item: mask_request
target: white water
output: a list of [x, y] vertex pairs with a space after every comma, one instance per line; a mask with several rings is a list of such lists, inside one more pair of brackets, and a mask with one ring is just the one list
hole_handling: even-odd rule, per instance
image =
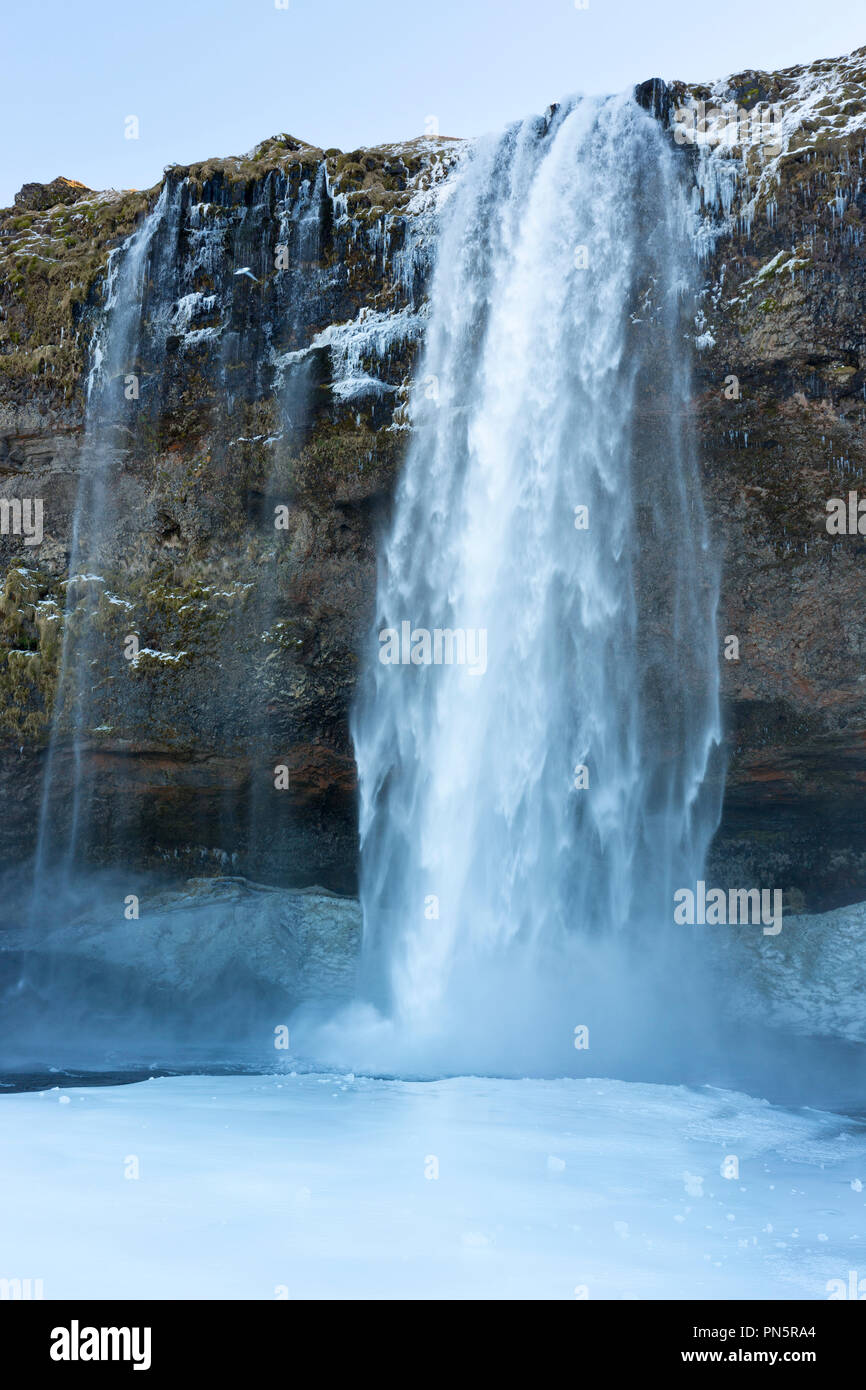
[[[331, 1075], [185, 1078], [0, 1096], [5, 1122], [0, 1164], [3, 1215], [2, 1276], [42, 1279], [44, 1298], [275, 1298], [828, 1299], [830, 1281], [864, 1280], [866, 1143], [855, 1125], [827, 1113], [791, 1114], [734, 1092], [635, 1085], [599, 1080], [526, 1081], [462, 1078], [422, 1084]], [[725, 1179], [719, 1170], [734, 1155], [739, 1176]]]
[[[104, 288], [104, 308], [96, 330], [86, 390], [85, 434], [81, 454], [81, 469], [73, 515], [60, 670], [43, 786], [34, 875], [34, 912], [46, 887], [46, 869], [59, 863], [66, 877], [74, 868], [93, 790], [83, 772], [83, 742], [89, 733], [92, 695], [93, 623], [99, 601], [106, 548], [117, 520], [117, 483], [134, 424], [141, 383], [138, 356], [143, 300], [149, 270], [158, 281], [165, 265], [151, 266], [153, 240], [166, 218], [178, 219], [179, 191], [170, 199], [166, 183], [155, 206], [121, 247], [111, 253]], [[52, 824], [51, 804], [58, 745], [65, 736], [70, 741], [73, 765], [71, 802], [62, 828]]]
[[[575, 1026], [597, 1020], [613, 1057], [655, 1038], [685, 968], [686, 943], [670, 939], [672, 890], [697, 878], [716, 817], [715, 799], [701, 788], [719, 734], [715, 566], [709, 550], [687, 413], [688, 371], [684, 333], [693, 259], [687, 200], [659, 125], [626, 97], [568, 104], [478, 145], [465, 162], [444, 209], [412, 443], [382, 556], [375, 629], [486, 630], [487, 671], [445, 665], [381, 664], [375, 633], [354, 731], [360, 779], [365, 990], [379, 1012], [362, 1011], [327, 1040], [345, 1062], [426, 1069], [568, 1067]], [[575, 507], [589, 507], [589, 529], [577, 529]], [[574, 787], [578, 764], [588, 770], [589, 787]]]

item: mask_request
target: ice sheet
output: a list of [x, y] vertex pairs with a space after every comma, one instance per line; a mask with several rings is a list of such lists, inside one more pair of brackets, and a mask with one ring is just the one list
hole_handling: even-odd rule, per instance
[[[43, 1279], [44, 1297], [203, 1298], [791, 1298], [827, 1299], [827, 1281], [866, 1276], [866, 1136], [862, 1123], [812, 1111], [791, 1113], [737, 1093], [597, 1080], [521, 1081], [466, 1077], [425, 1083], [334, 1076], [167, 1077], [131, 1085], [15, 1094], [0, 1097], [0, 1277]], [[724, 1178], [720, 1167], [735, 1157], [740, 1177]]]

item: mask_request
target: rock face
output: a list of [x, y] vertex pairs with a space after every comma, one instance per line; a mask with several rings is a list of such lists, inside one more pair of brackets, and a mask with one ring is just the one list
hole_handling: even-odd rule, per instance
[[255, 981], [257, 990], [268, 986], [293, 1005], [307, 997], [350, 995], [360, 937], [360, 910], [357, 901], [321, 890], [286, 890], [226, 877], [189, 880], [183, 887], [150, 896], [145, 916], [118, 925], [116, 909], [86, 913], [60, 928], [32, 934], [5, 932], [1, 941], [5, 952], [33, 949], [38, 955], [100, 961], [143, 978], [150, 989], [188, 994], [193, 990], [217, 993], [223, 983], [245, 973]]
[[6, 990], [8, 1036], [19, 1040], [32, 1029], [32, 998], [43, 999], [63, 979], [64, 1027], [80, 1038], [93, 1034], [108, 1015], [114, 1042], [120, 1030], [134, 1040], [137, 1026], [165, 1038], [171, 1031], [204, 1042], [228, 1037], [257, 1036], [265, 1053], [276, 1045], [262, 1030], [262, 1006], [271, 1007], [276, 1028], [294, 1008], [311, 1001], [347, 999], [353, 990], [361, 930], [361, 912], [357, 901], [321, 890], [291, 890], [252, 884], [236, 877], [190, 880], [178, 888], [150, 893], [141, 919], [119, 920], [113, 903], [104, 910], [86, 912], [36, 932], [12, 929], [0, 932], [0, 986]]
[[[242, 157], [168, 169], [162, 186], [146, 193], [93, 193], [67, 180], [25, 187], [0, 220], [0, 497], [44, 499], [44, 541], [29, 548], [17, 534], [0, 535], [0, 735], [3, 741], [0, 859], [17, 861], [33, 848], [65, 622], [75, 622], [78, 589], [94, 585], [100, 610], [91, 724], [84, 751], [96, 787], [88, 858], [181, 874], [234, 873], [273, 883], [354, 890], [357, 861], [355, 783], [349, 716], [361, 651], [372, 615], [377, 543], [409, 432], [407, 406], [421, 342], [439, 192], [463, 145], [434, 139], [353, 152], [321, 151], [283, 134]], [[865, 462], [866, 278], [863, 250], [866, 48], [846, 59], [775, 74], [743, 73], [709, 90], [651, 80], [636, 96], [681, 146], [684, 172], [703, 191], [705, 286], [695, 330], [694, 406], [711, 528], [722, 557], [721, 636], [739, 639], [739, 660], [721, 660], [728, 736], [726, 797], [709, 873], [720, 884], [784, 885], [793, 909], [821, 910], [866, 898], [866, 819], [858, 814], [866, 767], [866, 699], [863, 537], [828, 534], [826, 500], [857, 489]], [[88, 356], [106, 285], [109, 257], [164, 194], [154, 238], [135, 355], [116, 387], [134, 377], [138, 398], [116, 418], [115, 526], [100, 572], [66, 591], [75, 496], [88, 459], [84, 428]], [[730, 152], [682, 140], [684, 108], [735, 104], [743, 138]], [[73, 772], [63, 727], [55, 749], [50, 814], [64, 816]], [[752, 116], [770, 103], [783, 113], [772, 145]], [[128, 635], [138, 637], [140, 657], [124, 658]], [[646, 401], [646, 427], [662, 404]]]
[[766, 935], [756, 927], [720, 928], [712, 945], [721, 965], [734, 961], [734, 967], [724, 978], [733, 981], [733, 995], [727, 1000], [733, 1014], [744, 1020], [788, 1033], [841, 1039], [866, 1044], [866, 904], [862, 903], [823, 914], [786, 917], [779, 935]]
[[77, 181], [58, 176], [48, 184], [30, 183], [23, 186], [15, 196], [15, 207], [20, 210], [45, 211], [61, 205], [74, 203], [93, 191]]
[[[37, 550], [13, 534], [0, 536], [0, 724], [5, 743], [3, 790], [15, 810], [0, 832], [0, 855], [7, 861], [33, 850], [52, 709], [61, 672], [61, 625], [77, 621], [79, 593], [98, 601], [96, 671], [83, 756], [95, 790], [88, 858], [185, 872], [236, 870], [260, 879], [352, 890], [356, 871], [355, 772], [347, 721], [361, 641], [369, 622], [375, 579], [375, 542], [407, 434], [403, 418], [410, 369], [421, 335], [432, 201], [456, 151], [454, 141], [424, 141], [349, 154], [317, 150], [283, 135], [258, 147], [248, 157], [171, 170], [151, 194], [99, 194], [21, 217], [17, 209], [1, 215], [6, 282], [0, 326], [0, 462], [3, 495], [44, 502], [44, 540]], [[154, 226], [134, 358], [115, 382], [118, 396], [134, 378], [136, 399], [113, 418], [112, 531], [103, 541], [100, 570], [65, 587], [79, 474], [93, 465], [85, 429], [84, 393], [89, 344], [99, 317], [109, 249], [121, 243], [161, 194], [161, 213]], [[73, 759], [62, 723], [53, 761], [50, 814], [59, 822], [67, 812]], [[140, 645], [134, 662], [123, 657], [130, 633]]]
[[[721, 147], [701, 157], [686, 143], [706, 197], [730, 205], [708, 258], [695, 375], [695, 410], [702, 448], [705, 496], [724, 564], [720, 633], [739, 637], [739, 660], [721, 660], [730, 760], [722, 818], [711, 867], [724, 883], [785, 885], [792, 908], [823, 910], [866, 897], [866, 818], [862, 815], [866, 714], [863, 536], [828, 534], [826, 502], [862, 488], [866, 449], [866, 268], [863, 245], [866, 192], [861, 175], [866, 129], [866, 49], [836, 62], [821, 62], [778, 74], [745, 72], [711, 89], [670, 89], [674, 114], [687, 100], [718, 108], [731, 102], [751, 143], [727, 156]], [[768, 106], [775, 118], [768, 126], [754, 117]]]

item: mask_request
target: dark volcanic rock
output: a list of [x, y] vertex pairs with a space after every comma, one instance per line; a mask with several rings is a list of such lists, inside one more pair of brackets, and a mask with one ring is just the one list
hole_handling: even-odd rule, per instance
[[[134, 370], [141, 398], [118, 411], [113, 433], [112, 516], [96, 573], [77, 583], [67, 621], [76, 624], [87, 593], [99, 604], [81, 772], [89, 788], [87, 857], [98, 864], [125, 863], [176, 873], [238, 871], [258, 879], [350, 891], [355, 885], [357, 850], [355, 774], [347, 717], [374, 596], [376, 540], [407, 435], [401, 417], [421, 330], [431, 211], [424, 211], [456, 150], [455, 142], [425, 140], [342, 155], [278, 135], [244, 157], [166, 171], [165, 210], [152, 238]], [[9, 272], [0, 299], [0, 493], [44, 500], [46, 538], [32, 550], [14, 535], [0, 536], [0, 736], [5, 741], [0, 782], [10, 812], [0, 828], [0, 858], [19, 859], [34, 847], [61, 647], [72, 520], [80, 473], [93, 464], [84, 434], [83, 383], [108, 254], [156, 203], [159, 188], [147, 194], [98, 194], [44, 214], [0, 213], [0, 256]], [[73, 761], [68, 735], [76, 707], [67, 688], [66, 718], [54, 759], [49, 823], [59, 828], [68, 820]], [[131, 663], [123, 654], [127, 635], [137, 636], [141, 654]]]
[[41, 211], [63, 204], [74, 203], [92, 191], [85, 184], [59, 176], [47, 184], [33, 183], [26, 184], [16, 193], [14, 201], [17, 208]]
[[[711, 94], [697, 88], [691, 95], [709, 105], [775, 103], [782, 118], [780, 149], [754, 144], [714, 158], [737, 173], [729, 218], [714, 216], [721, 233], [708, 260], [695, 375], [695, 412], [701, 442], [706, 500], [724, 563], [720, 632], [739, 637], [739, 660], [721, 661], [730, 760], [722, 823], [713, 852], [713, 876], [730, 884], [783, 884], [810, 910], [822, 910], [866, 898], [866, 819], [862, 812], [866, 718], [866, 570], [866, 536], [828, 535], [826, 501], [862, 487], [866, 465], [866, 266], [862, 244], [866, 193], [860, 174], [866, 140], [866, 48], [848, 57], [775, 74], [740, 73]], [[687, 91], [673, 84], [675, 106], [681, 106]]]
[[663, 124], [667, 125], [673, 110], [673, 100], [669, 89], [664, 81], [659, 78], [654, 78], [637, 85], [634, 94], [637, 103]]

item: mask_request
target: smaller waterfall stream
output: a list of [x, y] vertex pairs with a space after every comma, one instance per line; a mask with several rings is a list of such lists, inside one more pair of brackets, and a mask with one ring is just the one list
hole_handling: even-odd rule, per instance
[[[72, 523], [60, 669], [45, 771], [34, 870], [34, 907], [45, 893], [50, 898], [58, 885], [45, 883], [48, 867], [67, 881], [76, 863], [94, 785], [84, 766], [83, 747], [92, 723], [92, 674], [96, 620], [101, 594], [106, 542], [118, 520], [116, 474], [137, 423], [141, 386], [138, 358], [143, 302], [148, 276], [161, 274], [151, 265], [156, 235], [166, 222], [177, 224], [180, 202], [179, 187], [172, 195], [166, 182], [153, 209], [123, 246], [111, 253], [105, 282], [103, 315], [96, 331], [86, 391], [85, 433], [81, 453], [81, 469]], [[61, 825], [52, 816], [52, 795], [61, 741], [72, 749], [71, 800]], [[163, 239], [163, 258], [171, 258], [174, 248], [170, 237]]]
[[[101, 797], [98, 737], [112, 737], [104, 712], [122, 713], [131, 670], [120, 644], [103, 633], [106, 603], [129, 611], [130, 632], [137, 632], [143, 612], [121, 595], [157, 563], [170, 586], [187, 579], [181, 547], [158, 554], [153, 519], [142, 521], [148, 500], [139, 451], [160, 449], [164, 416], [177, 406], [177, 394], [192, 377], [191, 394], [206, 400], [194, 374], [205, 375], [216, 387], [207, 423], [215, 452], [213, 470], [237, 468], [244, 444], [244, 406], [274, 390], [281, 425], [264, 450], [269, 460], [259, 492], [239, 496], [262, 513], [253, 518], [261, 529], [262, 564], [255, 593], [246, 597], [250, 690], [237, 693], [252, 716], [223, 734], [227, 751], [246, 750], [249, 767], [248, 785], [227, 790], [220, 820], [223, 854], [231, 855], [239, 841], [249, 846], [248, 866], [266, 863], [275, 814], [285, 817], [284, 800], [273, 795], [273, 768], [281, 753], [268, 709], [273, 679], [268, 661], [285, 591], [285, 533], [274, 530], [273, 502], [287, 500], [286, 480], [304, 432], [310, 384], [307, 360], [274, 375], [280, 350], [305, 344], [318, 286], [328, 277], [321, 264], [322, 246], [331, 210], [323, 162], [305, 178], [274, 170], [251, 186], [239, 188], [216, 177], [199, 190], [187, 177], [168, 177], [153, 208], [132, 235], [110, 255], [91, 351], [80, 474], [72, 521], [59, 682], [44, 773], [31, 918], [84, 869], [95, 845], [95, 798]], [[160, 741], [161, 708], [141, 698], [146, 679], [136, 687], [137, 739]], [[132, 507], [125, 509], [128, 468], [135, 473]]]

